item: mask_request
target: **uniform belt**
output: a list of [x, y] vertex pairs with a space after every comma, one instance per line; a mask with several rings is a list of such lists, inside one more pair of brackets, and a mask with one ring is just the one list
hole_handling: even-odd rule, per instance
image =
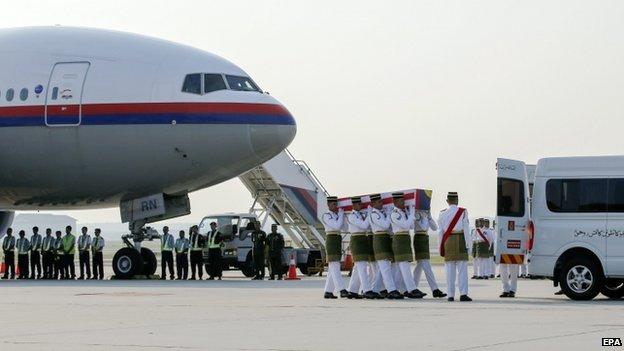
[[380, 232], [375, 232], [372, 234], [377, 235], [386, 235], [390, 234], [386, 231], [378, 231]]
[[415, 234], [418, 235], [427, 235], [427, 231], [415, 231]]
[[394, 235], [409, 235], [409, 232], [407, 231], [402, 231], [394, 233]]
[[463, 234], [463, 231], [452, 231], [451, 234]]
[[340, 235], [340, 232], [336, 231], [330, 231], [326, 232], [326, 235]]
[[366, 232], [354, 232], [356, 233], [351, 233], [351, 236], [365, 236], [366, 234]]

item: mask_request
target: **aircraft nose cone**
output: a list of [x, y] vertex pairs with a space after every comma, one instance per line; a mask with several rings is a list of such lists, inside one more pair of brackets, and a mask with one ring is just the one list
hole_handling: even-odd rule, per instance
[[266, 160], [270, 159], [286, 148], [292, 141], [296, 134], [296, 125], [291, 115], [288, 121], [286, 124], [277, 124], [251, 125], [249, 128], [250, 141], [253, 152], [260, 158]]

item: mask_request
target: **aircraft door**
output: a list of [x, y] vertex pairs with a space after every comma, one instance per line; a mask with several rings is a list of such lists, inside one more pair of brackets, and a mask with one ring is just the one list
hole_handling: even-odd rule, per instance
[[90, 62], [63, 62], [54, 64], [46, 92], [46, 98], [45, 121], [47, 126], [77, 126], [81, 124], [82, 110], [82, 99], [84, 84], [88, 70], [90, 66]]

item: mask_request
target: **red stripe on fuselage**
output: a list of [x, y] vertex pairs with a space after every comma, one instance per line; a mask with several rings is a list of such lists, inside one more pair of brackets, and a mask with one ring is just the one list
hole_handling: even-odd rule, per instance
[[[281, 105], [273, 104], [245, 103], [121, 103], [117, 104], [82, 104], [82, 115], [88, 115], [115, 114], [132, 114], [147, 113], [151, 114], [184, 113], [195, 114], [193, 113], [254, 114], [279, 115], [290, 115], [287, 109]], [[40, 116], [45, 113], [45, 106], [41, 105], [37, 106], [20, 106], [0, 107], [0, 117], [25, 117]], [[75, 110], [71, 108], [61, 111], [62, 106], [71, 107], [77, 107], [77, 105], [52, 105], [48, 107], [48, 113], [53, 112], [55, 115], [74, 114]]]

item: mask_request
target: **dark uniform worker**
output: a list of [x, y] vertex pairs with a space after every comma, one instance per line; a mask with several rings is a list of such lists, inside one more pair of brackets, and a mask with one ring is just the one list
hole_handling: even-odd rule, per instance
[[55, 234], [56, 237], [54, 243], [54, 279], [64, 279], [65, 277], [64, 266], [65, 262], [63, 248], [62, 231], [56, 231]]
[[[30, 240], [31, 247], [30, 256], [30, 279], [40, 279], [42, 270], [41, 259], [42, 237], [39, 233], [39, 228], [35, 226], [32, 228], [33, 234]], [[36, 271], [36, 277], [35, 274], [35, 269]]]
[[222, 277], [222, 255], [221, 248], [223, 240], [222, 235], [218, 230], [216, 221], [210, 223], [211, 230], [207, 234], [206, 243], [208, 250], [208, 265], [209, 271], [207, 272], [209, 276], [208, 280], [213, 280], [216, 278], [221, 281]]
[[101, 237], [101, 228], [96, 228], [94, 232], [95, 236], [92, 241], [91, 250], [92, 248], [92, 257], [93, 275], [92, 279], [96, 280], [97, 279], [102, 280], [104, 268], [103, 267], [103, 250], [105, 246], [105, 241], [103, 237]]
[[184, 230], [179, 231], [179, 238], [175, 241], [176, 260], [177, 280], [187, 280], [188, 276], [188, 268], [189, 264], [188, 262], [189, 240], [183, 236], [185, 236]]
[[19, 274], [18, 279], [29, 279], [29, 256], [30, 244], [29, 240], [25, 236], [25, 230], [19, 230], [19, 237], [16, 242], [16, 246], [18, 251], [18, 264]]
[[190, 280], [196, 280], [196, 270], [198, 274], [199, 280], [203, 280], [203, 250], [205, 246], [205, 240], [204, 236], [199, 233], [198, 226], [194, 226], [190, 228], [190, 254], [191, 272], [191, 276]]
[[270, 269], [270, 280], [274, 280], [276, 275], [278, 276], [278, 280], [282, 280], [283, 274], [283, 265], [282, 258], [283, 260], [284, 239], [283, 235], [277, 231], [277, 224], [273, 224], [271, 227], [271, 233], [267, 236], [268, 254]]
[[171, 281], [174, 279], [173, 262], [173, 252], [175, 241], [173, 235], [169, 234], [169, 227], [164, 225], [163, 229], [163, 234], [161, 238], [161, 276], [161, 280], [166, 280], [166, 267], [168, 266]]
[[5, 271], [3, 279], [15, 279], [15, 254], [14, 256], [16, 238], [12, 236], [13, 230], [9, 227], [3, 241], [3, 251], [4, 257]]
[[254, 223], [254, 231], [252, 232], [253, 252], [253, 256], [255, 275], [252, 280], [263, 280], [265, 275], [265, 256], [266, 234], [261, 228], [260, 222], [256, 221]]
[[54, 275], [54, 247], [55, 239], [52, 235], [52, 231], [49, 227], [46, 230], [46, 236], [42, 240], [42, 251], [43, 273], [43, 279], [52, 279]]

